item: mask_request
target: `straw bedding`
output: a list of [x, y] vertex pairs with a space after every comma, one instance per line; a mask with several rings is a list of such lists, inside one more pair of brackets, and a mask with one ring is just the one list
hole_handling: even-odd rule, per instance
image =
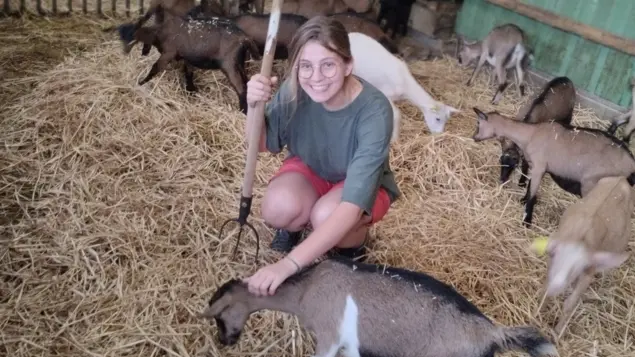
[[[195, 71], [200, 93], [189, 97], [181, 88], [181, 70], [169, 70], [141, 88], [137, 83], [158, 56], [154, 50], [149, 58], [140, 58], [138, 47], [126, 58], [118, 42], [107, 42], [91, 51], [67, 57], [63, 63], [35, 78], [34, 87], [8, 110], [1, 132], [3, 145], [0, 205], [4, 242], [0, 259], [0, 324], [2, 331], [1, 354], [9, 356], [235, 356], [247, 354], [262, 356], [308, 356], [312, 351], [312, 341], [293, 316], [267, 311], [251, 315], [238, 347], [223, 349], [214, 342], [215, 328], [195, 317], [205, 306], [214, 289], [229, 278], [246, 276], [254, 272], [255, 237], [243, 238], [235, 262], [230, 259], [236, 235], [232, 231], [220, 238], [217, 232], [224, 220], [236, 217], [244, 164], [243, 117], [237, 109], [237, 98], [222, 73]], [[506, 188], [497, 185], [499, 145], [494, 141], [476, 143], [470, 138], [475, 129], [474, 105], [487, 110], [495, 86], [482, 74], [471, 89], [464, 86], [470, 71], [459, 68], [452, 59], [411, 63], [412, 71], [435, 97], [464, 111], [450, 120], [445, 134], [430, 137], [419, 111], [408, 103], [400, 104], [403, 111], [402, 140], [392, 149], [392, 166], [403, 194], [382, 222], [374, 227], [369, 260], [428, 272], [453, 285], [491, 317], [502, 324], [535, 324], [547, 331], [560, 312], [560, 305], [551, 305], [542, 316], [532, 316], [540, 300], [538, 291], [545, 274], [545, 261], [529, 251], [530, 239], [554, 228], [563, 209], [574, 200], [545, 177], [534, 216], [537, 227], [529, 230], [521, 226], [523, 191], [515, 187], [519, 175]], [[633, 327], [634, 261], [596, 281], [577, 310], [558, 346], [562, 356], [632, 356], [635, 351]], [[250, 220], [261, 233], [261, 262], [273, 262], [281, 256], [267, 248], [273, 234], [260, 220], [260, 204], [266, 183], [284, 156], [260, 155]], [[513, 86], [496, 109], [511, 115], [521, 104]], [[590, 112], [577, 108], [575, 123], [601, 125]], [[259, 70], [258, 63], [250, 65], [251, 74]]]

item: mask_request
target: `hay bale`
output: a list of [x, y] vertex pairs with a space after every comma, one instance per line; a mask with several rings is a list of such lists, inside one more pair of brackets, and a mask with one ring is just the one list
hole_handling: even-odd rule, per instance
[[[311, 339], [291, 315], [263, 311], [251, 317], [238, 346], [224, 351], [212, 340], [215, 329], [194, 317], [205, 305], [213, 290], [229, 277], [243, 277], [257, 270], [251, 264], [255, 248], [253, 238], [243, 239], [236, 262], [229, 259], [236, 235], [217, 236], [222, 221], [237, 217], [239, 192], [244, 167], [243, 116], [237, 109], [236, 97], [221, 72], [195, 72], [202, 93], [189, 98], [181, 88], [180, 70], [168, 71], [143, 87], [136, 85], [158, 55], [141, 58], [137, 49], [126, 58], [117, 42], [109, 42], [89, 53], [73, 56], [52, 70], [37, 77], [37, 86], [10, 109], [0, 134], [5, 143], [0, 202], [7, 248], [0, 257], [3, 274], [0, 311], [4, 348], [8, 356], [56, 355], [77, 356], [240, 355], [251, 352], [266, 356], [308, 356], [313, 350]], [[560, 308], [553, 307], [537, 320], [530, 315], [539, 302], [538, 290], [545, 273], [545, 262], [531, 253], [529, 247], [532, 236], [552, 230], [563, 210], [574, 199], [546, 179], [541, 188], [534, 233], [522, 227], [521, 189], [497, 185], [499, 145], [494, 141], [475, 143], [471, 139], [476, 123], [471, 106], [488, 109], [494, 86], [486, 86], [482, 75], [471, 89], [462, 86], [469, 73], [450, 59], [411, 63], [414, 75], [426, 76], [422, 83], [436, 98], [465, 111], [449, 122], [447, 133], [433, 137], [426, 134], [420, 112], [406, 102], [399, 105], [403, 110], [403, 137], [392, 150], [392, 164], [403, 196], [380, 224], [374, 226], [370, 260], [428, 272], [453, 285], [498, 322], [508, 324], [534, 323], [546, 329], [555, 319]], [[625, 268], [593, 283], [599, 298], [585, 301], [575, 314], [560, 347], [561, 356], [578, 356], [599, 349], [604, 355], [623, 356], [633, 353], [632, 307], [635, 278], [625, 275]], [[267, 180], [277, 168], [283, 155], [260, 155], [255, 185], [253, 212], [249, 219], [261, 231], [264, 262], [273, 262], [281, 256], [267, 248], [272, 236], [260, 218], [259, 205]], [[497, 109], [510, 115], [521, 105], [510, 90]], [[576, 109], [576, 122], [589, 113]]]

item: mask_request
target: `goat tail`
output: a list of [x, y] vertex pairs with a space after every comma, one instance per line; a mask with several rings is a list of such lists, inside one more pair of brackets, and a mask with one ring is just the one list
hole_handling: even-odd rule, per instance
[[631, 173], [627, 178], [627, 182], [632, 186], [635, 185], [635, 172]]
[[399, 53], [399, 50], [396, 44], [389, 38], [387, 36], [383, 36], [378, 42], [387, 49], [390, 53], [395, 54]]
[[533, 357], [554, 356], [552, 357], [559, 356], [558, 352], [554, 344], [547, 339], [537, 328], [530, 326], [520, 326], [516, 327], [503, 327], [498, 330], [499, 334], [499, 341], [495, 341], [493, 347], [500, 352], [504, 352], [514, 350], [524, 351]]

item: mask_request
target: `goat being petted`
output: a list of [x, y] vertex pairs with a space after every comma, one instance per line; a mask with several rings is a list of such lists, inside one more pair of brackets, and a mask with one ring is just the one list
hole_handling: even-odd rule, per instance
[[441, 357], [492, 357], [510, 350], [523, 351], [534, 357], [558, 355], [555, 346], [536, 328], [529, 326], [508, 327], [496, 325], [475, 306], [450, 286], [422, 273], [379, 265], [363, 264], [342, 258], [332, 258], [313, 265], [290, 277], [278, 287], [274, 296], [257, 296], [250, 293], [246, 284], [238, 280], [232, 280], [224, 284], [215, 292], [202, 316], [216, 322], [221, 344], [232, 345], [238, 342], [246, 322], [252, 313], [264, 309], [282, 311], [297, 316], [300, 324], [316, 335], [315, 357], [334, 357], [340, 348], [344, 349], [344, 356]]

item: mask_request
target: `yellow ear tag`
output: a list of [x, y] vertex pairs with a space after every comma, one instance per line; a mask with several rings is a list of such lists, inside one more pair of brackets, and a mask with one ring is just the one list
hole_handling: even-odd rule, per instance
[[534, 240], [531, 247], [534, 252], [540, 256], [544, 255], [546, 252], [547, 247], [548, 243], [548, 237], [544, 236], [540, 236], [535, 239]]

